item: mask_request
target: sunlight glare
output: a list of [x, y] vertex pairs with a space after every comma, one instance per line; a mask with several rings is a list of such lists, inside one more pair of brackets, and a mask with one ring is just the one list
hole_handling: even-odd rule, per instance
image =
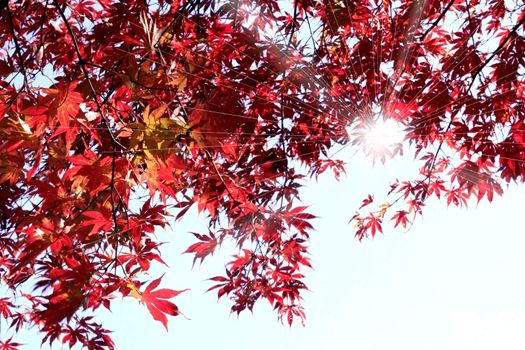
[[402, 126], [398, 123], [391, 119], [385, 119], [382, 117], [378, 117], [376, 121], [364, 132], [364, 144], [366, 153], [372, 155], [374, 158], [378, 157], [384, 160], [386, 156], [392, 157], [395, 153], [394, 150], [403, 140], [403, 133]]

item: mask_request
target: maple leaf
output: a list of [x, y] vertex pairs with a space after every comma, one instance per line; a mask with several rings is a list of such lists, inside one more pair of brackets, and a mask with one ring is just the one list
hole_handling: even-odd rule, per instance
[[369, 194], [362, 202], [360, 207], [358, 208], [360, 209], [364, 208], [364, 207], [369, 205], [370, 204], [374, 201], [373, 196]]
[[149, 312], [152, 316], [154, 320], [161, 322], [167, 331], [168, 329], [167, 324], [168, 320], [166, 315], [175, 316], [180, 314], [178, 307], [173, 303], [167, 300], [175, 297], [188, 289], [176, 291], [176, 290], [161, 288], [163, 289], [156, 289], [160, 284], [162, 276], [154, 280], [141, 292], [137, 289], [133, 283], [128, 283], [127, 287], [131, 290], [131, 295], [136, 298], [142, 303], [145, 304]]
[[365, 218], [365, 229], [370, 231], [372, 237], [374, 237], [377, 232], [382, 233], [382, 221], [381, 217], [370, 214], [369, 216]]
[[409, 213], [403, 210], [399, 210], [401, 211], [397, 211], [392, 217], [391, 220], [395, 220], [394, 227], [396, 227], [401, 224], [403, 228], [406, 228], [407, 224], [409, 221], [407, 215]]
[[217, 239], [214, 234], [210, 232], [209, 236], [196, 233], [191, 233], [201, 241], [193, 244], [186, 249], [185, 253], [194, 253], [195, 255], [193, 261], [193, 265], [195, 264], [196, 260], [200, 258], [202, 263], [205, 257], [213, 253], [219, 242], [218, 243]]
[[113, 222], [111, 218], [98, 211], [87, 211], [82, 214], [89, 219], [83, 221], [83, 225], [88, 226], [92, 226], [91, 231], [90, 229], [90, 234], [97, 233], [102, 230], [106, 231], [110, 230], [113, 226]]
[[23, 345], [25, 345], [24, 344], [13, 341], [12, 338], [8, 338], [7, 340], [3, 341], [0, 340], [0, 350], [19, 350], [19, 347]]

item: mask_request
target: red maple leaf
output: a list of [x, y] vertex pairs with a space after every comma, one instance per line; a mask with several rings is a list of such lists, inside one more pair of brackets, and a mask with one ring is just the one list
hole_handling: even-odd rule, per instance
[[167, 300], [175, 297], [186, 290], [178, 290], [166, 289], [164, 288], [155, 290], [160, 284], [162, 276], [157, 279], [153, 280], [142, 292], [138, 291], [132, 282], [127, 285], [130, 290], [132, 296], [136, 298], [145, 305], [152, 316], [154, 320], [161, 322], [168, 331], [167, 322], [168, 322], [167, 315], [176, 316], [180, 314], [178, 307], [172, 302]]

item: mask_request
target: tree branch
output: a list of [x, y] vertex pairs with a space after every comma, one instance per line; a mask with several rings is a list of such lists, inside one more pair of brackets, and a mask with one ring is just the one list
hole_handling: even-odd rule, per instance
[[428, 34], [432, 31], [443, 18], [445, 15], [449, 10], [455, 1], [456, 0], [451, 0], [447, 5], [443, 11], [441, 12], [439, 16], [425, 32], [421, 37], [419, 41], [420, 41], [421, 44], [425, 39]]
[[19, 61], [20, 69], [24, 77], [24, 85], [26, 85], [28, 80], [27, 77], [27, 73], [24, 61], [22, 55], [21, 48], [17, 39], [16, 34], [14, 27], [13, 19], [12, 14], [10, 9], [7, 5], [8, 1], [5, 1], [5, 6], [4, 4], [0, 4], [0, 12], [2, 8], [1, 6], [4, 5], [7, 10], [7, 15], [9, 23], [11, 34], [13, 38], [13, 41], [15, 45], [15, 51]]
[[124, 149], [125, 148], [115, 137], [108, 121], [103, 114], [102, 107], [97, 98], [96, 91], [90, 79], [89, 75], [85, 66], [86, 64], [80, 52], [77, 40], [75, 35], [70, 24], [67, 19], [63, 10], [60, 6], [57, 0], [53, 0], [54, 3], [58, 10], [61, 17], [65, 24], [69, 34], [71, 36], [75, 52], [79, 61], [79, 65], [88, 85], [91, 94], [97, 107], [97, 110], [101, 116], [104, 124], [109, 133], [111, 139], [114, 144], [118, 145]]
[[478, 76], [482, 71], [499, 52], [503, 49], [520, 27], [522, 25], [525, 23], [525, 16], [519, 22], [515, 24], [511, 30], [504, 39], [504, 40], [500, 42], [499, 46], [495, 49], [486, 61], [477, 69], [474, 74], [471, 82], [467, 90], [470, 91], [475, 81]]

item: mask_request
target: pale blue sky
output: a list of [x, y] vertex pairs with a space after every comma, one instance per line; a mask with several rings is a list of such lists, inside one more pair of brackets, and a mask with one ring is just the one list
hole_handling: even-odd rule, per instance
[[[304, 192], [303, 201], [312, 204], [311, 211], [322, 217], [316, 221], [317, 231], [312, 234], [311, 248], [314, 270], [307, 271], [307, 282], [311, 291], [304, 294], [309, 319], [305, 328], [298, 325], [291, 328], [279, 324], [270, 308], [262, 302], [253, 314], [229, 315], [227, 299], [217, 302], [214, 293], [202, 294], [210, 283], [201, 280], [221, 272], [225, 257], [216, 257], [190, 272], [191, 257], [174, 254], [171, 258], [174, 269], [165, 277], [176, 288], [192, 287], [191, 291], [179, 297], [178, 302], [183, 311], [191, 320], [180, 318], [170, 320], [170, 333], [166, 334], [161, 325], [150, 322], [148, 313], [132, 300], [114, 308], [114, 318], [107, 323], [118, 332], [115, 336], [119, 349], [141, 349], [153, 346], [160, 349], [182, 348], [203, 349], [214, 347], [234, 350], [249, 349], [257, 350], [298, 348], [312, 350], [325, 346], [330, 349], [401, 349], [405, 350], [434, 349], [525, 349], [525, 283], [524, 279], [525, 261], [521, 202], [525, 193], [523, 188], [514, 187], [502, 198], [496, 198], [492, 204], [483, 202], [468, 209], [448, 208], [444, 202], [430, 201], [423, 216], [408, 233], [398, 230], [360, 243], [353, 236], [353, 229], [347, 222], [367, 192], [375, 192], [378, 199], [388, 190], [388, 179], [410, 176], [411, 161], [396, 161], [372, 167], [369, 161], [357, 156], [349, 163], [347, 179], [336, 183], [328, 174], [320, 179], [319, 183], [311, 182]], [[185, 222], [174, 235], [173, 251], [184, 250], [185, 244], [176, 242], [191, 226], [191, 219]]]
[[[274, 312], [263, 302], [256, 306], [254, 313], [244, 313], [239, 317], [229, 314], [229, 301], [224, 298], [217, 302], [215, 293], [203, 293], [210, 285], [205, 279], [223, 272], [223, 266], [228, 257], [226, 252], [218, 254], [191, 270], [192, 256], [179, 254], [194, 240], [188, 231], [205, 232], [205, 221], [194, 213], [167, 233], [159, 233], [159, 240], [170, 241], [164, 248], [163, 257], [171, 266], [163, 280], [165, 288], [192, 289], [176, 298], [176, 302], [187, 317], [169, 318], [169, 333], [134, 299], [115, 300], [112, 313], [101, 312], [101, 319], [107, 327], [115, 331], [113, 335], [118, 350], [159, 349], [217, 349], [244, 350], [291, 349], [314, 350], [324, 347], [331, 350], [361, 349], [418, 350], [525, 349], [525, 264], [522, 203], [525, 193], [524, 187], [512, 186], [503, 197], [497, 197], [492, 204], [481, 202], [477, 207], [474, 202], [469, 209], [447, 208], [444, 201], [429, 201], [422, 220], [417, 221], [410, 231], [390, 230], [372, 240], [358, 241], [353, 237], [353, 227], [346, 223], [365, 195], [371, 191], [379, 201], [388, 188], [389, 179], [409, 177], [413, 163], [408, 159], [371, 167], [371, 162], [358, 155], [350, 160], [347, 178], [337, 183], [328, 173], [317, 182], [310, 182], [303, 192], [303, 202], [312, 205], [311, 211], [320, 216], [316, 221], [317, 231], [311, 234], [311, 250], [314, 270], [306, 271], [308, 285], [311, 291], [304, 294], [308, 318], [305, 328], [297, 324], [290, 328], [277, 322]], [[39, 342], [35, 336], [17, 338], [27, 344], [26, 349], [37, 349]], [[58, 343], [51, 349], [62, 349]]]

